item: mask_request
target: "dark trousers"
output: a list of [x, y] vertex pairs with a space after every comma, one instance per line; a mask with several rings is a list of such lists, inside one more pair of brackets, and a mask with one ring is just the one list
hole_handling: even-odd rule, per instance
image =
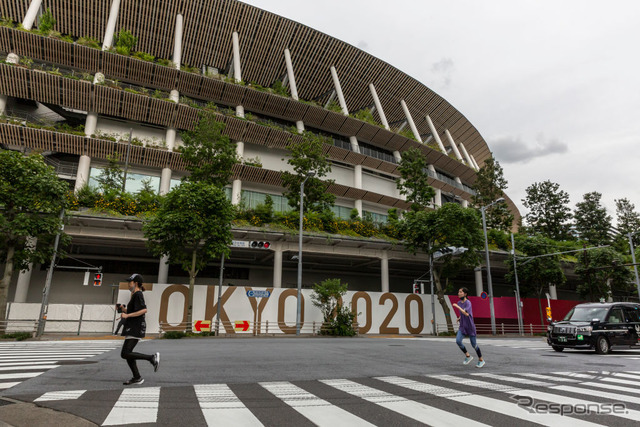
[[126, 360], [132, 372], [134, 378], [140, 378], [140, 374], [137, 367], [136, 360], [146, 360], [152, 363], [153, 355], [150, 355], [133, 352], [134, 347], [136, 346], [139, 340], [135, 339], [125, 339], [122, 349], [121, 353], [121, 357]]
[[121, 318], [116, 328], [114, 335], [118, 335], [121, 328], [124, 326], [125, 322], [126, 319]]

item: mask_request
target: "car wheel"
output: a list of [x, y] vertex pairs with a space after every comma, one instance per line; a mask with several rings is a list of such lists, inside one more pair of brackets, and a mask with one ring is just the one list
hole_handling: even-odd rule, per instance
[[606, 337], [602, 336], [599, 336], [596, 342], [596, 352], [599, 354], [608, 354], [610, 351], [610, 345]]
[[564, 347], [556, 346], [552, 346], [553, 350], [557, 352], [562, 352], [564, 349]]

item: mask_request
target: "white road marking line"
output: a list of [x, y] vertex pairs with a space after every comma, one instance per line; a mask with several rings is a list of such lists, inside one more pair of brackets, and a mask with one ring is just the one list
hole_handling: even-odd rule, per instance
[[595, 396], [603, 398], [612, 399], [612, 402], [628, 402], [636, 404], [640, 404], [640, 397], [633, 396], [623, 395], [619, 393], [613, 393], [601, 391], [600, 390], [596, 391], [591, 389], [584, 389], [573, 386], [559, 385], [551, 387], [552, 389], [565, 391], [580, 394], [591, 396]]
[[21, 383], [22, 382], [8, 382], [6, 383], [0, 383], [0, 389], [7, 389], [12, 387]]
[[209, 426], [217, 425], [224, 426], [261, 426], [263, 425], [232, 391], [226, 384], [207, 384], [203, 385], [194, 385], [194, 389], [201, 409], [204, 417]]
[[581, 381], [565, 378], [552, 376], [548, 375], [529, 373], [519, 373], [516, 375], [540, 379], [543, 380], [551, 381], [556, 382], [561, 382], [578, 383]]
[[32, 370], [47, 369], [51, 369], [59, 367], [61, 365], [50, 365], [52, 364], [47, 365], [39, 364], [40, 365], [30, 366], [2, 366], [0, 367], [0, 371], [21, 370]]
[[487, 425], [465, 417], [411, 400], [351, 381], [344, 379], [338, 379], [336, 380], [320, 380], [325, 384], [390, 410], [401, 414], [420, 422], [433, 426], [449, 426], [453, 424], [457, 425], [472, 426], [483, 426]]
[[481, 376], [481, 377], [494, 379], [507, 382], [514, 382], [520, 384], [524, 384], [532, 386], [538, 386], [545, 387], [549, 385], [547, 382], [538, 381], [525, 378], [517, 378], [499, 375], [488, 373], [479, 373], [470, 375], [477, 376]]
[[42, 374], [47, 371], [44, 371], [40, 372], [30, 372], [18, 373], [4, 374], [0, 374], [0, 380], [25, 378], [25, 379], [29, 378], [33, 378]]
[[366, 426], [374, 425], [339, 407], [332, 404], [288, 382], [266, 382], [259, 384], [263, 387], [314, 423], [319, 426], [335, 427]]
[[49, 401], [70, 400], [76, 400], [86, 392], [86, 390], [73, 390], [69, 391], [57, 391], [44, 393], [43, 395], [38, 398], [33, 401], [35, 402]]
[[[129, 388], [124, 390], [115, 404], [102, 425], [117, 425], [143, 423], [156, 423], [159, 404], [160, 391], [160, 387], [148, 387], [146, 388]], [[137, 387], [135, 384], [130, 387]]]
[[558, 374], [565, 375], [576, 378], [582, 378], [591, 380], [595, 380], [627, 385], [638, 386], [638, 381], [634, 381], [616, 378], [611, 377], [609, 374], [599, 374], [599, 373], [588, 375], [590, 374], [583, 374], [568, 372], [563, 372], [565, 373], [558, 372]]

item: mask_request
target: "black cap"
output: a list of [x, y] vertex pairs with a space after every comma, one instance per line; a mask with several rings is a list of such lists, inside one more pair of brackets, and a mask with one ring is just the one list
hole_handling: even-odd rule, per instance
[[129, 277], [125, 280], [128, 282], [132, 282], [131, 281], [141, 284], [143, 283], [143, 277], [139, 274], [134, 273]]

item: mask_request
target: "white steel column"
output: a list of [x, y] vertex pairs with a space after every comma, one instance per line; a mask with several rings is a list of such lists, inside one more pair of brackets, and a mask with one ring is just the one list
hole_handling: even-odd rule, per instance
[[282, 288], [282, 270], [283, 250], [281, 244], [274, 244], [272, 247], [274, 251], [274, 256], [273, 279], [273, 288]]
[[445, 134], [448, 140], [450, 145], [452, 148], [454, 153], [458, 159], [462, 162], [464, 160], [463, 159], [460, 152], [457, 147], [448, 129], [445, 129]]
[[481, 296], [483, 289], [483, 288], [482, 267], [476, 267], [475, 269], [474, 267], [475, 282], [476, 292], [476, 296]]
[[162, 196], [167, 194], [170, 190], [172, 175], [172, 170], [169, 168], [163, 168], [162, 170], [161, 177], [159, 193]]
[[389, 292], [389, 277], [388, 256], [388, 251], [382, 251], [381, 258], [381, 292]]
[[41, 6], [42, 0], [32, 0], [26, 13], [24, 19], [22, 23], [22, 27], [26, 30], [31, 30], [36, 19]]
[[112, 0], [110, 11], [105, 32], [104, 41], [103, 40], [102, 50], [108, 50], [112, 45], [115, 32], [116, 24], [119, 12], [120, 4], [120, 0]]
[[460, 148], [468, 166], [475, 169], [475, 167], [463, 143], [460, 143], [459, 145], [459, 149]]
[[389, 125], [381, 104], [375, 88], [373, 84], [369, 84], [369, 88], [377, 111], [382, 123], [386, 130], [390, 130]]
[[437, 188], [434, 188], [435, 192], [434, 201], [435, 206], [440, 207], [442, 206], [442, 190]]
[[349, 138], [352, 151], [353, 151], [356, 153], [360, 153], [358, 140], [357, 139], [355, 136], [350, 136]]
[[91, 159], [88, 155], [81, 155], [79, 160], [77, 173], [74, 191], [77, 192], [88, 183], [89, 179]]
[[183, 26], [183, 16], [180, 14], [176, 14], [176, 22], [174, 38], [174, 48], [173, 52], [172, 61], [177, 69], [179, 70], [181, 65], [181, 52], [182, 48]]
[[169, 257], [165, 255], [160, 258], [158, 269], [158, 275], [156, 284], [157, 283], [162, 284], [166, 284], [168, 281], [169, 264], [167, 263], [169, 259]]
[[242, 180], [237, 179], [232, 182], [232, 190], [231, 203], [234, 205], [239, 205], [241, 201]]
[[470, 157], [473, 163], [475, 169], [478, 170], [480, 169], [479, 165], [472, 154], [471, 153]]
[[397, 163], [400, 163], [402, 159], [400, 152], [396, 150], [397, 151], [393, 151], [393, 156]]
[[237, 32], [233, 32], [232, 36], [233, 50], [233, 77], [237, 83], [242, 81], [241, 70], [240, 52], [239, 45], [239, 38]]
[[408, 123], [417, 141], [422, 143], [423, 142], [416, 126], [408, 109], [406, 102], [403, 100], [401, 100], [401, 105]]
[[342, 111], [344, 115], [348, 115], [349, 113], [347, 108], [346, 103], [341, 87], [338, 77], [337, 72], [334, 66], [330, 66], [331, 75], [333, 80], [334, 86]]
[[[19, 272], [15, 294], [13, 302], [22, 303], [27, 302], [28, 291], [29, 289], [32, 271], [33, 271], [33, 263], [30, 263], [27, 270], [22, 270]], [[35, 249], [37, 242], [37, 238], [32, 237], [28, 237], [26, 241], [25, 246], [29, 248]]]
[[439, 136], [431, 119], [429, 115], [427, 115], [426, 118], [428, 125], [433, 136], [438, 146], [442, 152], [442, 153], [446, 154], [446, 150]]
[[555, 300], [557, 300], [558, 299], [557, 294], [557, 289], [556, 285], [552, 284], [549, 284], [549, 293], [550, 299]]
[[[291, 97], [295, 100], [299, 100], [296, 82], [292, 62], [291, 55], [288, 48], [284, 50], [285, 60], [287, 71], [288, 82], [291, 93]], [[300, 121], [296, 121], [296, 126], [299, 133], [303, 133], [305, 129], [303, 121], [299, 120]]]

